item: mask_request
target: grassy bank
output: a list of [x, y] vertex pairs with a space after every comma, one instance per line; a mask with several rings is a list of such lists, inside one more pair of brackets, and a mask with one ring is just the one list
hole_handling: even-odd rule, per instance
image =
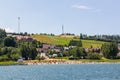
[[76, 61], [87, 62], [108, 62], [113, 63], [120, 62], [120, 59], [110, 60], [112, 59], [102, 60], [104, 59], [98, 60], [93, 60], [85, 59], [81, 59]]
[[[33, 63], [40, 62], [44, 63], [52, 61], [54, 62], [55, 61], [62, 61], [60, 60], [65, 61], [70, 63], [73, 62], [71, 63], [75, 62], [73, 63], [79, 62], [86, 63], [97, 62], [97, 63], [101, 62], [105, 63], [103, 62], [108, 63], [118, 63], [119, 62], [120, 64], [120, 59], [114, 59], [116, 60], [108, 59], [95, 60], [85, 59], [73, 60], [69, 60], [66, 58], [58, 58], [56, 59], [44, 60], [38, 61], [40, 60], [27, 60], [23, 62], [28, 63]], [[12, 61], [6, 61], [4, 62], [0, 62], [0, 66], [4, 66], [15, 65], [25, 65], [22, 63], [20, 63]]]
[[[59, 60], [63, 60], [70, 61], [74, 61], [87, 62], [109, 62], [113, 63], [120, 62], [120, 59], [107, 59], [103, 57], [103, 58], [99, 60], [95, 60], [85, 59], [73, 60], [68, 60], [68, 57], [64, 57], [60, 58], [55, 58], [56, 61], [56, 59]], [[54, 60], [54, 59], [53, 58], [53, 60]]]
[[0, 65], [21, 65], [23, 63], [11, 61], [3, 61], [5, 62], [0, 62]]

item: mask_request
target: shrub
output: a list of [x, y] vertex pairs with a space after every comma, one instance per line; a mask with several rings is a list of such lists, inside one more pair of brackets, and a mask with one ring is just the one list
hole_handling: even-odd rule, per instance
[[102, 52], [105, 58], [111, 59], [115, 59], [118, 53], [118, 47], [117, 43], [113, 42], [109, 43], [107, 43], [103, 44], [101, 48], [102, 50]]
[[88, 53], [87, 59], [88, 57], [88, 59], [99, 60], [101, 59], [101, 56], [97, 53]]

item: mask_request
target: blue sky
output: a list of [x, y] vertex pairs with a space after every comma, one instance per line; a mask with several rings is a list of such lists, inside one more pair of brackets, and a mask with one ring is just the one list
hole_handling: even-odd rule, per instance
[[73, 33], [79, 35], [80, 33], [89, 34], [87, 35], [104, 34], [120, 34], [120, 0], [0, 0], [0, 28], [5, 28], [6, 30], [7, 31], [18, 32], [18, 17], [20, 17], [20, 30], [21, 32], [36, 33], [46, 33], [61, 34], [62, 30], [62, 25], [64, 25], [64, 32], [69, 33]]

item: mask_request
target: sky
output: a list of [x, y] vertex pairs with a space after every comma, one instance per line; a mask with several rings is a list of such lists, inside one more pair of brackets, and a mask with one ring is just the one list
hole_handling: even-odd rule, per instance
[[20, 32], [37, 33], [46, 33], [61, 34], [62, 32], [62, 25], [64, 25], [64, 32], [67, 33], [73, 33], [77, 35], [78, 35], [81, 33], [90, 35], [103, 34], [112, 35], [119, 34], [120, 36], [120, 0], [0, 0], [0, 28], [4, 28], [7, 32], [18, 32], [18, 17], [20, 17]]

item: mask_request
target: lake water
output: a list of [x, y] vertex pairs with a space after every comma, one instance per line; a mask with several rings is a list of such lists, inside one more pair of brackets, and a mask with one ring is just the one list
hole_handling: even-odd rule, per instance
[[39, 65], [23, 66], [25, 65], [17, 66], [0, 66], [0, 80], [120, 80], [120, 64], [71, 64], [67, 65], [61, 64], [63, 65]]

